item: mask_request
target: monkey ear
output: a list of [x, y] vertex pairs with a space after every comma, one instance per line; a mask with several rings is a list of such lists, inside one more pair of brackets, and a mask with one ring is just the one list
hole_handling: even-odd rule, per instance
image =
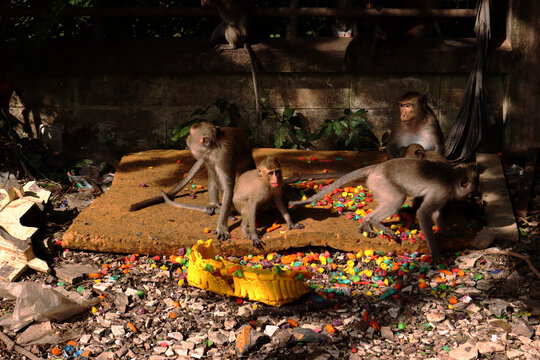
[[416, 150], [415, 152], [415, 156], [418, 158], [424, 158], [424, 155], [421, 150]]
[[259, 169], [259, 176], [262, 177], [263, 176], [262, 169]]
[[461, 181], [461, 187], [465, 188], [469, 185], [470, 181], [469, 176], [464, 176]]

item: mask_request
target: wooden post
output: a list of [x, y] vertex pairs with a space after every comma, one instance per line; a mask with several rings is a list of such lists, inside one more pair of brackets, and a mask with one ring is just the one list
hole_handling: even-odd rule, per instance
[[298, 35], [298, 15], [296, 11], [298, 10], [299, 1], [297, 0], [291, 0], [290, 3], [291, 14], [289, 17], [288, 32], [287, 37], [292, 38], [296, 38]]
[[540, 56], [540, 46], [537, 38], [540, 27], [540, 19], [538, 15], [540, 10], [540, 2], [536, 0], [512, 0], [510, 7], [509, 31], [513, 54], [513, 69], [508, 76], [503, 105], [506, 110], [503, 115], [504, 121], [504, 150], [516, 153], [526, 152], [530, 147], [539, 147], [540, 129], [540, 103], [538, 99], [540, 95]]

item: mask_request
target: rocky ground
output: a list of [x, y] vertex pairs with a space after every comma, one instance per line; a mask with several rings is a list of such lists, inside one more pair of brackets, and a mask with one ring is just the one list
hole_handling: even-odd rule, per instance
[[[540, 359], [540, 272], [540, 231], [538, 225], [540, 214], [540, 178], [536, 176], [527, 217], [519, 220], [521, 237], [518, 243], [495, 242], [491, 251], [463, 251], [436, 263], [421, 254], [396, 255], [373, 252], [354, 254], [325, 249], [298, 249], [294, 261], [289, 264], [291, 253], [236, 259], [246, 265], [270, 268], [277, 264], [287, 267], [305, 267], [313, 269], [317, 275], [308, 281], [313, 291], [297, 302], [277, 308], [243, 299], [225, 297], [189, 286], [185, 280], [187, 254], [183, 252], [172, 258], [73, 251], [61, 247], [62, 233], [69, 224], [70, 211], [63, 212], [64, 217], [50, 216], [40, 238], [46, 246], [42, 249], [36, 245], [36, 252], [48, 253], [47, 258], [53, 272], [49, 275], [28, 270], [19, 281], [32, 282], [34, 287], [43, 284], [91, 302], [85, 310], [64, 320], [29, 324], [18, 330], [13, 322], [5, 322], [0, 339], [0, 359], [40, 358], [45, 359], [79, 358], [100, 359], [187, 359], [191, 358], [308, 359]], [[14, 299], [2, 298], [1, 313], [8, 316], [14, 312], [31, 309], [30, 315], [37, 313], [51, 297], [49, 292], [35, 297], [36, 289], [29, 289], [29, 303], [19, 305]], [[512, 199], [517, 200], [522, 182], [523, 159], [505, 159], [504, 166]], [[53, 202], [57, 208], [65, 204], [66, 192], [57, 192]], [[70, 304], [60, 306], [64, 314]], [[498, 250], [509, 250], [513, 253], [502, 253]]]

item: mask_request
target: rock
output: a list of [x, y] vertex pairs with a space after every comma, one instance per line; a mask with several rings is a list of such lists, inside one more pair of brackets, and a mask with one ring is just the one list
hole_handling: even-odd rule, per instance
[[522, 351], [511, 349], [513, 350], [509, 350], [506, 352], [506, 356], [509, 360], [518, 358], [524, 355], [524, 352]]
[[460, 287], [462, 288], [457, 288], [455, 291], [456, 294], [462, 295], [466, 295], [473, 296], [480, 295], [482, 292], [479, 290], [475, 288], [471, 287]]
[[267, 325], [265, 328], [264, 333], [270, 337], [272, 337], [274, 334], [279, 328], [278, 326], [271, 325]]
[[480, 290], [485, 292], [491, 289], [493, 286], [492, 282], [488, 280], [482, 279], [477, 282], [476, 288]]
[[459, 268], [464, 269], [469, 269], [473, 268], [477, 260], [481, 258], [480, 254], [476, 253], [471, 253], [466, 255], [460, 256], [455, 261], [459, 264]]
[[125, 335], [125, 331], [123, 326], [121, 325], [113, 325], [112, 327], [111, 325], [111, 330], [112, 334], [116, 337], [122, 337]]
[[511, 324], [511, 333], [529, 338], [531, 338], [534, 334], [533, 328], [530, 325], [525, 319], [521, 318], [515, 318], [513, 322]]
[[228, 342], [229, 340], [229, 333], [224, 330], [220, 329], [216, 331], [209, 331], [208, 334], [208, 339], [218, 345], [222, 345]]
[[252, 351], [259, 348], [264, 344], [270, 341], [270, 337], [262, 333], [255, 330], [249, 325], [243, 325], [237, 333], [235, 347], [236, 354], [240, 356], [244, 356], [248, 354]]
[[496, 299], [492, 301], [492, 302], [488, 307], [491, 312], [497, 317], [501, 317], [506, 314], [507, 314], [507, 310], [510, 306], [511, 307], [509, 303], [501, 299]]
[[66, 264], [55, 268], [55, 273], [57, 278], [65, 282], [72, 284], [76, 284], [88, 277], [88, 274], [97, 272], [96, 268], [92, 266], [77, 264]]
[[275, 348], [282, 348], [286, 346], [290, 341], [292, 337], [292, 333], [286, 329], [278, 329], [274, 334], [271, 339], [272, 346], [273, 344]]
[[248, 305], [244, 305], [238, 309], [237, 316], [240, 317], [246, 318], [251, 317], [252, 313], [252, 307]]
[[506, 320], [500, 319], [490, 319], [489, 318], [488, 323], [493, 326], [498, 327], [506, 331], [506, 332], [510, 332], [512, 328], [512, 327]]
[[476, 346], [480, 354], [489, 354], [495, 352], [501, 352], [505, 350], [505, 345], [497, 342], [477, 342]]
[[382, 326], [381, 329], [381, 336], [386, 339], [391, 340], [395, 339], [394, 338], [394, 336], [393, 332], [390, 327], [386, 326]]
[[167, 338], [169, 339], [173, 339], [179, 341], [183, 341], [184, 338], [182, 333], [178, 332], [171, 332], [167, 334]]
[[190, 356], [196, 359], [200, 359], [203, 358], [205, 350], [205, 348], [203, 347], [198, 347], [189, 352], [189, 354]]
[[60, 342], [60, 338], [54, 334], [50, 320], [45, 322], [31, 325], [22, 333], [17, 337], [17, 343], [21, 345], [38, 344], [56, 344]]
[[428, 322], [434, 322], [436, 323], [441, 322], [445, 319], [445, 315], [443, 312], [431, 311], [426, 314], [426, 319], [427, 317]]
[[478, 357], [478, 351], [475, 345], [469, 342], [467, 342], [450, 351], [449, 354], [450, 357], [457, 360], [470, 360], [474, 359]]
[[305, 328], [295, 328], [292, 330], [292, 334], [296, 341], [309, 342], [315, 342], [326, 341], [327, 337], [323, 334], [321, 334], [316, 332], [311, 329]]
[[517, 297], [518, 296], [520, 287], [521, 287], [522, 279], [517, 270], [513, 272], [512, 272], [505, 282], [505, 285], [507, 293]]
[[93, 285], [93, 289], [94, 289], [102, 293], [106, 292], [112, 285], [112, 283], [102, 282], [98, 283]]
[[126, 309], [129, 304], [129, 300], [128, 296], [124, 293], [120, 292], [116, 294], [114, 301], [116, 307], [119, 312], [124, 313], [125, 313]]

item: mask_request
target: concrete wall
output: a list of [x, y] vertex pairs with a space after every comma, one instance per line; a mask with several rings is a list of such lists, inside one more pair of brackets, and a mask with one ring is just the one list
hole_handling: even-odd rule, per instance
[[[254, 99], [248, 60], [242, 49], [217, 55], [205, 46], [189, 43], [137, 42], [133, 43], [65, 44], [48, 47], [47, 56], [36, 57], [36, 49], [29, 50], [21, 46], [12, 49], [10, 60], [17, 70], [12, 78], [16, 91], [10, 106], [10, 114], [36, 135], [41, 124], [53, 128], [53, 137], [61, 132], [68, 143], [108, 143], [121, 152], [153, 148], [182, 147], [170, 140], [171, 130], [186, 119], [195, 108], [204, 108], [221, 98], [236, 104], [242, 109], [243, 117], [238, 126], [248, 129], [260, 145], [271, 146], [271, 136], [277, 124], [267, 121], [258, 125], [254, 111]], [[456, 116], [464, 93], [474, 55], [473, 48], [456, 49], [449, 47], [437, 47], [407, 52], [368, 54], [362, 49], [356, 49], [356, 60], [352, 68], [344, 70], [344, 57], [348, 43], [347, 39], [321, 39], [317, 41], [294, 43], [264, 43], [253, 46], [259, 62], [260, 94], [280, 113], [285, 106], [295, 109], [306, 117], [306, 128], [312, 130], [329, 118], [336, 119], [348, 108], [369, 110], [365, 117], [379, 138], [387, 131], [397, 112], [396, 101], [406, 91], [426, 92], [430, 104], [439, 118], [443, 132], [447, 132]], [[485, 92], [494, 116], [502, 120], [505, 79], [508, 68], [505, 50], [495, 54], [490, 73], [487, 77]], [[431, 64], [423, 64], [422, 59], [430, 59]], [[321, 146], [332, 146], [327, 142], [321, 142]]]

